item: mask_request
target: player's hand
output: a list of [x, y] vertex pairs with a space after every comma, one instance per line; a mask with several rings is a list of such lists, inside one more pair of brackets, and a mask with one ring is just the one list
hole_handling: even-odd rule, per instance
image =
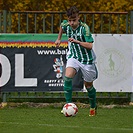
[[75, 38], [69, 38], [68, 41], [73, 42], [78, 44], [79, 42], [80, 41], [73, 39]]
[[62, 41], [57, 39], [55, 42], [56, 47], [60, 47], [59, 46], [61, 42]]

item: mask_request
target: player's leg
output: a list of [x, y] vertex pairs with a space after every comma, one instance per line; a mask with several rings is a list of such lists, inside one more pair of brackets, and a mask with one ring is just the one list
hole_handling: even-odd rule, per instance
[[67, 104], [68, 103], [72, 102], [72, 80], [75, 74], [76, 74], [76, 70], [75, 69], [71, 67], [67, 67], [66, 70], [64, 80], [64, 93]]
[[[77, 60], [72, 58], [68, 59], [66, 66], [66, 68], [64, 80], [64, 89], [63, 87], [64, 91], [64, 95], [66, 100], [66, 103], [68, 103], [72, 102], [72, 82], [73, 78], [79, 69], [78, 65], [77, 64]], [[63, 113], [63, 111], [60, 112]]]
[[85, 82], [85, 85], [88, 92], [89, 101], [90, 105], [90, 116], [95, 116], [96, 114], [97, 105], [96, 104], [96, 90], [93, 85], [93, 82]]
[[[96, 90], [93, 85], [93, 81], [96, 79], [98, 74], [97, 71], [95, 64], [91, 64], [93, 65], [87, 65], [81, 66], [81, 70], [83, 74], [85, 86], [88, 92], [88, 94], [90, 105], [90, 116], [95, 116], [96, 115], [96, 111], [95, 111], [97, 107], [96, 102]], [[84, 66], [84, 70], [83, 68]]]
[[90, 106], [91, 108], [95, 108], [96, 106], [96, 90], [93, 86], [93, 82], [86, 82], [85, 80], [85, 86], [88, 92], [89, 102], [90, 100]]
[[64, 80], [64, 93], [67, 104], [68, 103], [72, 102], [72, 82], [73, 78], [79, 69], [77, 62], [77, 60], [72, 58], [71, 58], [67, 60], [66, 68]]

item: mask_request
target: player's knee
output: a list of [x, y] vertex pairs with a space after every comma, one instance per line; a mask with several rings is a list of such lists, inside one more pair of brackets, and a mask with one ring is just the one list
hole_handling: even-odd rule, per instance
[[93, 86], [93, 82], [84, 82], [86, 89], [91, 89]]
[[93, 88], [93, 85], [91, 86], [90, 86], [86, 88], [89, 93]]

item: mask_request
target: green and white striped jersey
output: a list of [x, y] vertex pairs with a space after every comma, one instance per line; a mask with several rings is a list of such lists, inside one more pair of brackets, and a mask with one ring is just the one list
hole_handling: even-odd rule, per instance
[[[67, 59], [71, 58], [75, 58], [76, 59], [83, 64], [93, 64], [95, 62], [96, 58], [96, 56], [92, 48], [91, 50], [85, 48], [82, 46], [76, 43], [70, 42], [68, 42], [68, 48]], [[89, 26], [87, 24], [80, 21], [80, 23], [79, 27], [75, 30], [72, 29], [67, 20], [64, 20], [61, 24], [61, 26], [63, 30], [66, 34], [68, 38], [73, 38], [80, 41], [85, 42], [92, 42], [94, 41], [90, 32]]]

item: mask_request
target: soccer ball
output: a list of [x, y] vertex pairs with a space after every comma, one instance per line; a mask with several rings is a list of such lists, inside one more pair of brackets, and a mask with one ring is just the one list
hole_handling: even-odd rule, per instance
[[63, 107], [63, 114], [67, 117], [76, 116], [76, 115], [78, 112], [78, 107], [73, 103], [66, 103]]

